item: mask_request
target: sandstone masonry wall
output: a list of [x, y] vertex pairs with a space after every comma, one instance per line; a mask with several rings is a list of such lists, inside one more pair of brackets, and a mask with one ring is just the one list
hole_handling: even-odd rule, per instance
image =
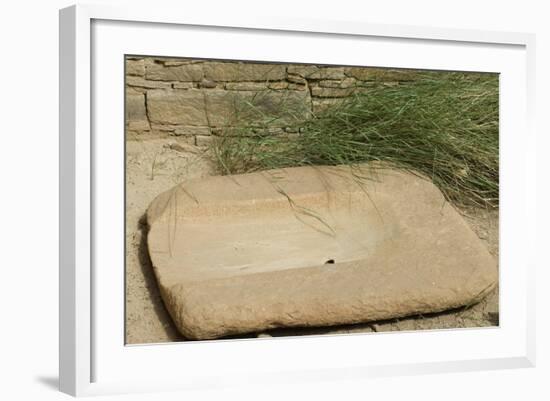
[[[143, 139], [163, 137], [173, 137], [178, 141], [200, 146], [204, 146], [225, 127], [241, 124], [245, 121], [250, 125], [263, 116], [278, 117], [270, 123], [269, 133], [275, 135], [294, 132], [290, 126], [294, 120], [318, 113], [330, 106], [336, 104], [357, 91], [366, 91], [378, 84], [397, 85], [416, 79], [416, 71], [373, 68], [283, 64], [142, 57], [126, 57], [126, 133], [128, 139]], [[254, 113], [242, 113], [236, 119], [236, 112], [241, 104], [254, 104]]]

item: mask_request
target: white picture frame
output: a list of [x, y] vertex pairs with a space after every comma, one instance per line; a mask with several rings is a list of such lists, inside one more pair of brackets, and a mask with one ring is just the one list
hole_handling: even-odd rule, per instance
[[[245, 16], [240, 19], [186, 15], [182, 10], [173, 10], [80, 5], [60, 10], [60, 390], [72, 395], [84, 395], [207, 388], [250, 383], [267, 383], [352, 378], [535, 366], [534, 315], [534, 254], [529, 251], [535, 235], [535, 134], [532, 128], [534, 92], [534, 35], [529, 34], [373, 24], [362, 22], [302, 20]], [[124, 346], [124, 299], [123, 218], [123, 142], [124, 129], [123, 100], [123, 54], [136, 54], [307, 62], [361, 64], [365, 61], [349, 52], [348, 45], [369, 47], [374, 65], [417, 68], [477, 70], [501, 72], [501, 217], [500, 252], [501, 322], [500, 328], [294, 338], [222, 341]], [[259, 34], [269, 47], [253, 48]], [[333, 52], [324, 55], [314, 50], [322, 45]], [[217, 46], [221, 34], [231, 46]], [[183, 36], [191, 39], [188, 46], [181, 46]], [[192, 46], [198, 39], [206, 51]], [[308, 52], [298, 45], [311, 45]], [[108, 131], [111, 135], [96, 135]]]

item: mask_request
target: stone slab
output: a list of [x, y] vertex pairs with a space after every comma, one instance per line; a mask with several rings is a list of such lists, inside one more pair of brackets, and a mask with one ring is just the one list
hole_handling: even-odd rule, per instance
[[174, 81], [187, 82], [193, 82], [200, 81], [204, 76], [202, 64], [179, 63], [173, 64], [160, 63], [154, 62], [146, 65], [145, 70], [145, 78], [149, 80]]
[[275, 64], [228, 62], [212, 62], [203, 64], [205, 78], [215, 81], [261, 81], [263, 82], [275, 80], [282, 80], [286, 78], [286, 66], [282, 64]]
[[209, 122], [206, 115], [205, 94], [201, 91], [197, 89], [179, 90], [168, 91], [166, 90], [154, 89], [147, 92], [147, 106], [151, 123], [197, 126], [207, 126]]
[[126, 124], [128, 128], [141, 131], [150, 129], [148, 119], [146, 113], [145, 98], [144, 94], [138, 92], [131, 89], [126, 89], [125, 117]]
[[347, 75], [362, 81], [376, 81], [380, 82], [389, 81], [412, 81], [418, 78], [418, 71], [412, 70], [406, 70], [404, 69], [398, 70], [382, 68], [354, 67], [349, 67], [345, 69]]
[[497, 285], [496, 262], [468, 225], [431, 182], [417, 175], [385, 168], [356, 167], [303, 167], [240, 175], [212, 177], [188, 181], [158, 196], [148, 208], [148, 249], [163, 300], [179, 331], [188, 339], [207, 339], [266, 330], [278, 327], [313, 327], [365, 322], [440, 311], [478, 302]]

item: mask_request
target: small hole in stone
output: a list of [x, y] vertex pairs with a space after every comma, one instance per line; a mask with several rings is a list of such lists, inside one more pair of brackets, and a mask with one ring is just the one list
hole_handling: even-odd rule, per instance
[[335, 260], [333, 259], [329, 259], [324, 263], [327, 264], [334, 264], [335, 262]]

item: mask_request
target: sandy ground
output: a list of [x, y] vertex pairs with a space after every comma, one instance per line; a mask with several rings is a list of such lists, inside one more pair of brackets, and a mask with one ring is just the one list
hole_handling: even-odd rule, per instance
[[[146, 248], [146, 226], [144, 216], [147, 207], [157, 195], [186, 179], [207, 176], [213, 174], [213, 168], [203, 156], [198, 148], [166, 139], [156, 139], [147, 141], [129, 140], [126, 144], [127, 165], [126, 186], [127, 204], [126, 213], [126, 344], [170, 342], [185, 340], [176, 330], [162, 302]], [[311, 329], [280, 329], [262, 333], [252, 334], [245, 337], [351, 333], [477, 327], [498, 325], [498, 288], [478, 304], [442, 313], [365, 324]], [[498, 211], [490, 211], [473, 208], [461, 209], [465, 218], [493, 255], [498, 259]]]

